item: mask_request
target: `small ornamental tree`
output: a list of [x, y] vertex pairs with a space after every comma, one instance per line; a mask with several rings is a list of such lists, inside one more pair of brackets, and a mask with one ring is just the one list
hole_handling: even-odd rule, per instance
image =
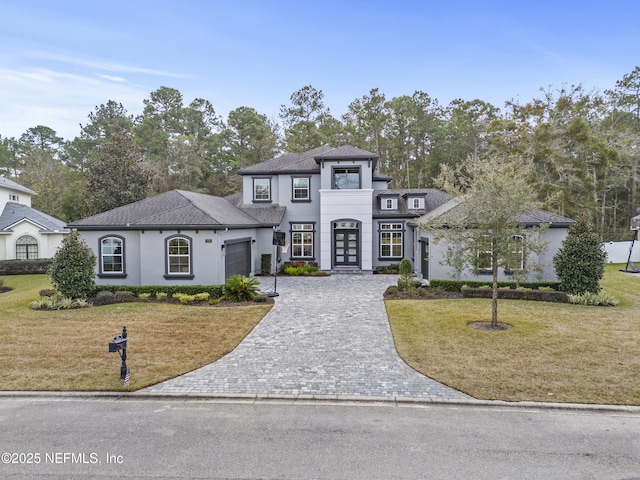
[[75, 299], [87, 297], [94, 287], [94, 267], [96, 263], [96, 256], [81, 238], [77, 231], [74, 231], [65, 237], [53, 258], [48, 274], [54, 287], [64, 296]]
[[558, 252], [554, 257], [553, 262], [556, 273], [560, 281], [562, 290], [569, 294], [597, 293], [601, 290], [599, 283], [603, 276], [606, 259], [606, 252], [602, 249], [601, 242], [586, 212], [582, 212], [570, 227], [567, 236]]

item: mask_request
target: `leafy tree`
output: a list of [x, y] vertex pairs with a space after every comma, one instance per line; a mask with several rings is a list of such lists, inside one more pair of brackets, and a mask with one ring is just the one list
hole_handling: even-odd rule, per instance
[[80, 236], [79, 232], [74, 231], [65, 236], [53, 259], [48, 274], [54, 287], [64, 296], [71, 298], [85, 298], [90, 294], [93, 289], [95, 276], [94, 269], [96, 262], [96, 256]]
[[93, 214], [102, 212], [146, 198], [149, 184], [149, 176], [143, 167], [141, 154], [128, 133], [116, 133], [96, 149], [90, 160], [86, 173], [87, 177], [86, 198], [90, 199]]
[[0, 175], [17, 178], [24, 165], [24, 158], [18, 154], [19, 144], [14, 138], [3, 138], [0, 135]]
[[599, 283], [603, 276], [606, 259], [606, 255], [601, 246], [601, 242], [587, 213], [583, 211], [569, 229], [568, 234], [560, 249], [553, 259], [555, 269], [564, 291], [570, 294], [598, 293], [600, 289]]
[[[466, 166], [462, 165], [453, 168], [444, 164], [437, 180], [439, 187], [453, 196], [456, 206], [444, 215], [423, 223], [420, 228], [433, 230], [436, 242], [446, 239], [448, 247], [443, 262], [451, 266], [459, 273], [467, 267], [476, 273], [482, 270], [491, 270], [493, 275], [492, 316], [491, 324], [494, 329], [498, 326], [498, 267], [506, 270], [521, 269], [534, 269], [537, 264], [533, 259], [533, 255], [542, 253], [547, 247], [538, 229], [526, 229], [518, 222], [521, 216], [539, 207], [535, 191], [530, 182], [530, 166], [523, 158], [494, 156], [480, 159]], [[514, 250], [521, 248], [524, 241], [525, 262], [514, 267]], [[531, 263], [525, 260], [528, 255], [532, 256]]]

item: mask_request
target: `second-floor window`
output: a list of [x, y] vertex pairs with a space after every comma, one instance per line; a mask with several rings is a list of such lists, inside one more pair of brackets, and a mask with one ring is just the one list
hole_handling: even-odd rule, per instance
[[346, 168], [338, 167], [333, 169], [333, 189], [361, 189], [360, 176], [360, 169], [357, 167], [348, 167]]
[[259, 202], [267, 202], [271, 200], [271, 194], [270, 190], [271, 182], [270, 178], [254, 178], [253, 183], [254, 191], [253, 200]]
[[293, 191], [292, 200], [295, 201], [304, 201], [310, 199], [310, 177], [293, 177], [292, 182], [292, 193]]

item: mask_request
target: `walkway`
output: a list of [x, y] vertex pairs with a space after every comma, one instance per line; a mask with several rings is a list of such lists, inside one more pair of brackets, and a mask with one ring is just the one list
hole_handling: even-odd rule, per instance
[[[398, 357], [393, 342], [382, 297], [383, 291], [397, 280], [397, 276], [377, 275], [334, 275], [327, 277], [279, 277], [277, 284], [279, 296], [274, 307], [234, 351], [214, 363], [176, 378], [141, 390], [146, 393], [256, 395], [291, 396], [313, 396], [318, 398], [355, 397], [414, 398], [436, 400], [469, 399], [472, 398], [424, 376], [409, 367]], [[264, 285], [265, 290], [271, 289], [270, 285]]]

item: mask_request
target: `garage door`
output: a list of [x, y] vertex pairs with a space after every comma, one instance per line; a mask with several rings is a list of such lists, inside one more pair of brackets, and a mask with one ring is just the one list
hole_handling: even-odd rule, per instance
[[225, 242], [225, 279], [237, 274], [249, 276], [251, 269], [251, 241], [249, 240], [234, 241], [230, 242]]

